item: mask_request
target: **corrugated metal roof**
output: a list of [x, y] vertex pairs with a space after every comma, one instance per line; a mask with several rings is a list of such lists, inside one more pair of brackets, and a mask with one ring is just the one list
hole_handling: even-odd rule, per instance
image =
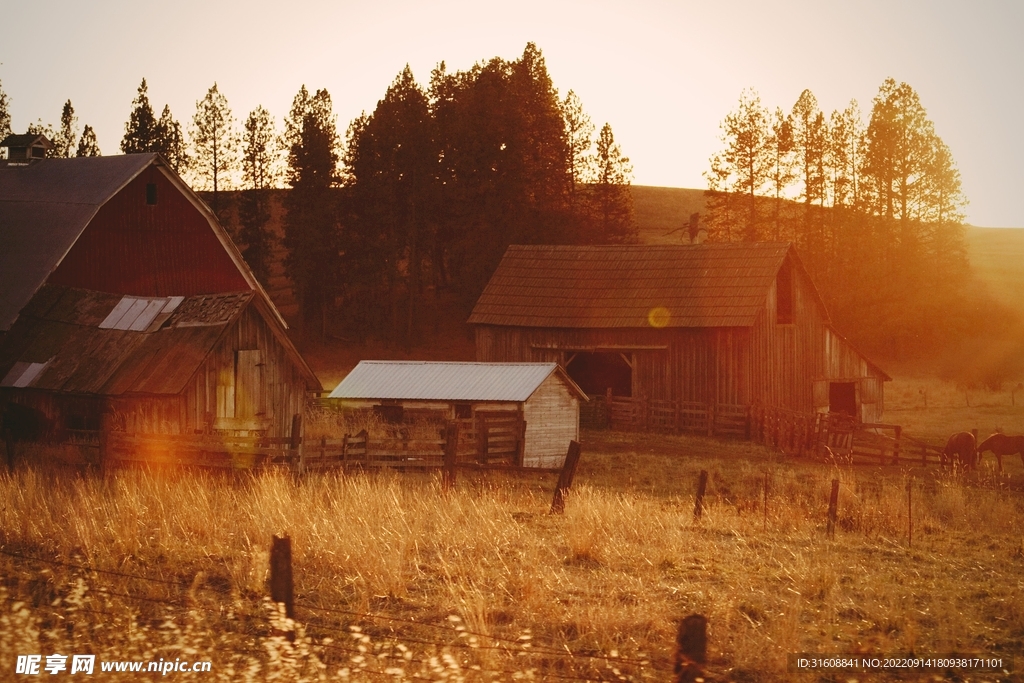
[[100, 207], [122, 187], [158, 158], [155, 154], [66, 159], [43, 159], [25, 166], [0, 165], [0, 274], [0, 330], [8, 330], [18, 314], [75, 242]]
[[[122, 302], [122, 296], [44, 284], [0, 343], [0, 375], [8, 385], [62, 392], [113, 395], [133, 393], [154, 394], [179, 394], [193, 376], [230, 324], [234, 322], [256, 294], [252, 291], [186, 298], [158, 330], [153, 323], [142, 329], [100, 326]], [[196, 321], [196, 311], [217, 310], [216, 320]], [[25, 370], [36, 364], [46, 365], [33, 377], [25, 380]]]
[[519, 402], [527, 400], [545, 379], [556, 372], [566, 381], [572, 391], [585, 398], [585, 396], [555, 363], [501, 363], [402, 361], [361, 361], [330, 394], [329, 398], [461, 401], [508, 401]]
[[510, 246], [472, 311], [469, 323], [535, 327], [582, 328], [708, 327], [752, 326], [778, 271], [791, 248], [787, 243], [707, 243], [699, 245], [555, 246]]

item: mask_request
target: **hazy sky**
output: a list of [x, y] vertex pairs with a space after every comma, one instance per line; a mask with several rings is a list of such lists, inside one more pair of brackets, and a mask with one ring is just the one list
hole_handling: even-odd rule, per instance
[[968, 220], [976, 225], [1024, 227], [1024, 124], [1024, 2], [878, 1], [808, 2], [574, 2], [523, 0], [502, 3], [404, 0], [351, 2], [178, 0], [171, 2], [4, 0], [0, 41], [0, 83], [10, 99], [14, 129], [19, 132], [36, 119], [57, 125], [64, 100], [71, 99], [81, 122], [95, 127], [102, 151], [117, 154], [131, 102], [144, 76], [157, 114], [166, 102], [182, 124], [190, 120], [198, 101], [215, 80], [239, 120], [261, 103], [280, 121], [300, 85], [330, 90], [341, 133], [362, 110], [370, 111], [406, 62], [423, 85], [438, 61], [458, 70], [493, 56], [515, 59], [529, 40], [540, 46], [558, 91], [575, 90], [597, 127], [607, 120], [633, 163], [637, 184], [702, 188], [709, 157], [721, 147], [719, 125], [746, 86], [758, 90], [765, 105], [789, 110], [803, 89], [810, 88], [827, 114], [857, 98], [866, 118], [881, 82], [888, 76], [912, 84], [958, 164], [969, 200]]

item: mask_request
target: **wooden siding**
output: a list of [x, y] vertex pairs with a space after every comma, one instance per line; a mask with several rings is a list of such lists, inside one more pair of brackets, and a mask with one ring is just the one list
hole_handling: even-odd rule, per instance
[[523, 411], [526, 423], [524, 461], [526, 467], [558, 467], [563, 464], [570, 441], [579, 439], [579, 401], [556, 374], [551, 374], [537, 389], [524, 404]]
[[864, 421], [876, 421], [881, 418], [883, 374], [830, 330], [826, 314], [808, 277], [800, 268], [792, 267], [792, 323], [778, 324], [776, 282], [766, 292], [763, 303], [752, 327], [688, 328], [555, 328], [476, 325], [476, 360], [501, 362], [554, 361], [564, 366], [573, 351], [619, 351], [632, 366], [632, 397], [652, 399], [738, 405], [760, 404], [804, 412], [821, 408], [815, 392], [815, 381], [850, 378], [873, 383], [871, 387], [861, 386], [862, 401], [876, 401], [863, 409]]
[[268, 436], [289, 436], [292, 415], [303, 412], [306, 399], [305, 380], [264, 320], [250, 305], [227, 331], [195, 376], [185, 392], [186, 432], [203, 430], [206, 426], [208, 412], [216, 429], [265, 431]]
[[[218, 239], [209, 222], [156, 166], [150, 166], [101, 207], [72, 248], [48, 279], [49, 283], [99, 291], [148, 296], [189, 296], [199, 294], [250, 290], [250, 286]], [[146, 186], [151, 183], [157, 186], [157, 204], [146, 204]]]

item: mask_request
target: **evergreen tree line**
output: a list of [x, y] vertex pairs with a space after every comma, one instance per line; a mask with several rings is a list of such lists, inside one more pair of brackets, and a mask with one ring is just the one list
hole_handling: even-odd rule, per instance
[[951, 335], [967, 334], [978, 321], [973, 319], [966, 285], [970, 277], [964, 226], [964, 209], [967, 203], [952, 153], [936, 133], [916, 92], [908, 85], [888, 78], [878, 90], [866, 125], [855, 100], [845, 110], [824, 114], [811, 91], [805, 89], [790, 111], [768, 111], [754, 91], [743, 91], [738, 107], [722, 121], [724, 150], [711, 157], [708, 178], [706, 221], [710, 239], [729, 241], [793, 241], [840, 329], [849, 330], [874, 353], [897, 359], [945, 347]]
[[[165, 105], [157, 118], [143, 78], [133, 102], [120, 146], [122, 153], [158, 152], [198, 190], [210, 192], [214, 211], [226, 219], [220, 203], [223, 189], [242, 189], [233, 232], [257, 278], [267, 282], [274, 242], [269, 230], [272, 189], [286, 185], [284, 230], [285, 264], [308, 330], [323, 335], [331, 319], [346, 320], [346, 331], [408, 345], [440, 301], [469, 309], [510, 243], [616, 243], [636, 240], [630, 187], [632, 168], [606, 123], [598, 133], [572, 90], [561, 99], [548, 73], [541, 51], [531, 42], [518, 60], [493, 59], [454, 73], [440, 63], [424, 88], [406, 66], [373, 109], [351, 122], [342, 140], [328, 91], [300, 89], [280, 130], [272, 116], [260, 105], [239, 126], [216, 82], [199, 101], [187, 131]], [[38, 129], [56, 141], [54, 156], [69, 156], [76, 118], [68, 101], [59, 133], [39, 123]], [[79, 148], [99, 155], [93, 130], [86, 126]], [[4, 126], [7, 99], [0, 90], [0, 129]]]

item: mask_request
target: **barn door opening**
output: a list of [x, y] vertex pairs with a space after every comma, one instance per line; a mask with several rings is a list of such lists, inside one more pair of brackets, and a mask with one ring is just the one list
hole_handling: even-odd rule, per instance
[[856, 388], [856, 382], [830, 382], [829, 387], [829, 412], [846, 414], [852, 417], [857, 417]]
[[632, 397], [632, 368], [620, 352], [577, 352], [568, 355], [566, 370], [569, 375], [584, 392], [591, 396], [604, 395], [610, 387], [614, 396]]

